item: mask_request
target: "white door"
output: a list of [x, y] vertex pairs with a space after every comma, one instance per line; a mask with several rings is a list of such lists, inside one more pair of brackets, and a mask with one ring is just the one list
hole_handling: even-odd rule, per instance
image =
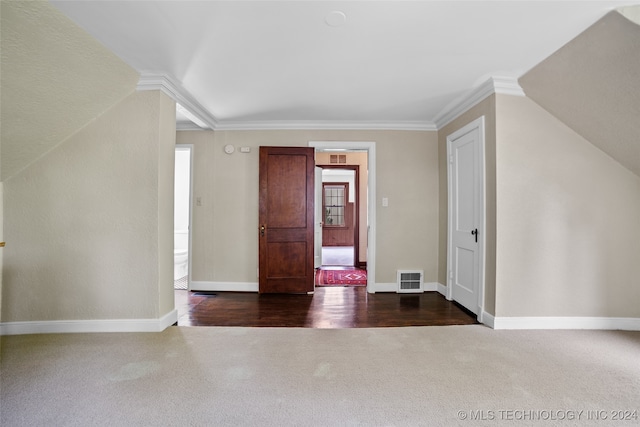
[[447, 137], [449, 161], [449, 256], [448, 264], [449, 270], [448, 296], [477, 315], [482, 312], [482, 291], [481, 286], [484, 271], [481, 259], [484, 238], [483, 191], [483, 163], [482, 159], [484, 131], [483, 117]]
[[319, 268], [322, 264], [322, 234], [323, 212], [322, 205], [323, 207], [322, 198], [322, 168], [318, 167], [315, 167], [315, 204], [314, 227], [314, 268]]

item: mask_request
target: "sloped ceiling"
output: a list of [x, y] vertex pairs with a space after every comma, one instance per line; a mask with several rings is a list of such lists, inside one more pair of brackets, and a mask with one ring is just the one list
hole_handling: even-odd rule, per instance
[[[520, 78], [519, 82], [527, 95], [574, 130], [634, 173], [640, 177], [640, 26], [618, 12], [611, 12]], [[625, 14], [638, 17], [637, 9], [627, 9]]]
[[92, 1], [51, 0], [54, 5], [143, 75], [167, 75], [195, 99], [208, 114], [213, 128], [264, 128], [299, 126], [310, 128], [343, 127], [432, 129], [443, 109], [493, 76], [516, 79], [614, 8], [633, 2], [627, 1], [343, 1]]
[[434, 128], [443, 110], [492, 76], [518, 78], [527, 70], [532, 70], [520, 80], [528, 95], [638, 174], [637, 136], [638, 108], [633, 96], [638, 93], [638, 29], [618, 14], [609, 15], [583, 35], [550, 57], [552, 53], [614, 8], [638, 1], [598, 1], [462, 2], [440, 1], [391, 2], [279, 1], [134, 2], [55, 0], [51, 2], [3, 1], [1, 5], [1, 180], [11, 177], [136, 89], [141, 72], [172, 76], [224, 128], [302, 123], [315, 128], [335, 125], [410, 128]]
[[97, 116], [135, 90], [139, 76], [137, 72], [47, 2], [37, 1], [2, 1], [0, 5], [1, 23], [1, 107], [0, 120], [2, 125], [0, 134], [1, 176], [2, 182], [36, 160], [56, 145], [80, 129]]

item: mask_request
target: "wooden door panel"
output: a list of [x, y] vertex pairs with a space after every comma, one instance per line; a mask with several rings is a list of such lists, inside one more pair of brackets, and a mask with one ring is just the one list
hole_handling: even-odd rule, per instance
[[267, 269], [267, 277], [272, 278], [293, 278], [304, 277], [306, 273], [305, 268], [306, 264], [305, 259], [307, 253], [306, 242], [267, 242], [269, 255]]
[[313, 245], [314, 227], [314, 149], [305, 147], [260, 147], [260, 184], [259, 217], [260, 221], [259, 242], [259, 293], [306, 293], [314, 290], [314, 249]]
[[307, 215], [306, 160], [306, 155], [285, 155], [271, 154], [269, 157], [267, 175], [267, 191], [269, 195], [266, 223], [272, 228], [306, 228]]
[[337, 227], [323, 226], [323, 235], [322, 237], [324, 246], [354, 246], [355, 242], [354, 235], [354, 203], [347, 203], [345, 206], [345, 227]]

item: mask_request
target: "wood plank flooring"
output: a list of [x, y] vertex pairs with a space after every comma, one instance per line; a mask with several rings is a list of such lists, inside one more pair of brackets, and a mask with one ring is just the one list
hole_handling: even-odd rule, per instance
[[178, 310], [178, 326], [221, 326], [276, 327], [341, 328], [420, 326], [455, 325], [473, 324], [478, 323], [473, 315], [455, 303], [446, 300], [439, 292], [428, 292], [417, 294], [378, 293], [368, 294], [365, 287], [316, 287], [315, 295], [266, 294], [225, 292], [205, 293], [176, 290], [176, 306]]

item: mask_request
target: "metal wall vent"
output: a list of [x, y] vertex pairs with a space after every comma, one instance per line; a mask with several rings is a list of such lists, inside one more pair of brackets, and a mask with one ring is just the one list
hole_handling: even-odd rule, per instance
[[340, 154], [342, 155], [330, 155], [330, 163], [333, 164], [346, 164], [346, 155], [344, 154]]
[[419, 293], [424, 292], [423, 279], [423, 270], [397, 270], [397, 277], [398, 293]]

